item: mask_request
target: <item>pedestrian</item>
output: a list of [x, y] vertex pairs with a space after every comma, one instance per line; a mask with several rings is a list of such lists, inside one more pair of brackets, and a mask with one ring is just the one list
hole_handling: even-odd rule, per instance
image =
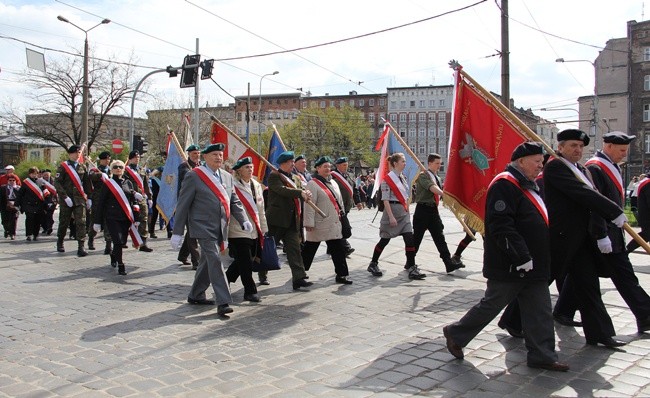
[[[592, 217], [590, 225], [592, 234], [605, 261], [607, 272], [619, 293], [635, 316], [638, 332], [641, 333], [650, 330], [650, 297], [639, 283], [628, 255], [625, 245], [625, 237], [623, 229], [609, 222], [596, 213], [592, 213]], [[602, 194], [614, 202], [622, 208], [625, 202], [625, 190], [621, 173], [618, 164], [624, 160], [627, 155], [631, 141], [636, 137], [618, 131], [603, 134], [603, 147], [591, 159], [586, 162], [587, 169], [590, 171], [595, 188]]]
[[[103, 180], [104, 176], [108, 176], [110, 172], [111, 154], [107, 151], [103, 151], [98, 156], [98, 161], [96, 166], [89, 169], [88, 173], [92, 189], [91, 190], [88, 195], [90, 201], [90, 205], [88, 209], [86, 218], [88, 239], [88, 250], [95, 250], [94, 241], [98, 233], [94, 230], [93, 223], [94, 216], [92, 215], [95, 210], [93, 205], [96, 204], [98, 194], [103, 185]], [[105, 240], [106, 246], [110, 242]]]
[[[339, 157], [335, 162], [335, 169], [333, 170], [331, 175], [333, 179], [338, 185], [342, 196], [344, 212], [347, 215], [353, 206], [360, 210], [363, 208], [360, 198], [359, 192], [354, 177], [348, 173], [349, 163], [347, 157]], [[348, 240], [344, 239], [344, 243], [346, 250], [346, 255], [349, 256], [356, 250], [351, 246]], [[327, 254], [331, 254], [329, 250]]]
[[[8, 180], [11, 176], [16, 177], [17, 177], [15, 173], [15, 167], [12, 165], [8, 165], [3, 169], [5, 169], [5, 173], [1, 175], [0, 176], [0, 185], [5, 185], [7, 184]], [[16, 183], [16, 185], [20, 186], [21, 184], [20, 178], [19, 177], [15, 179]]]
[[139, 251], [150, 252], [154, 250], [147, 245], [148, 231], [148, 212], [153, 203], [148, 174], [147, 175], [146, 169], [140, 166], [141, 154], [136, 150], [129, 152], [128, 162], [125, 168], [124, 178], [130, 179], [135, 190], [139, 195], [136, 195], [140, 209], [138, 213], [138, 231], [144, 243], [139, 247]]
[[[199, 248], [197, 240], [190, 237], [189, 224], [177, 258], [182, 265], [192, 265], [192, 269], [195, 270], [198, 268], [198, 263], [200, 255]], [[188, 172], [201, 165], [200, 157], [201, 153], [200, 146], [193, 144], [188, 146], [186, 150], [187, 154], [187, 160], [178, 166], [178, 174], [177, 195], [180, 195], [182, 184], [185, 177]], [[188, 261], [188, 256], [190, 261]]]
[[343, 207], [342, 195], [338, 185], [333, 181], [331, 168], [333, 162], [329, 157], [325, 156], [318, 159], [315, 163], [315, 172], [311, 180], [306, 187], [311, 193], [314, 203], [326, 216], [319, 215], [312, 207], [306, 206], [304, 216], [304, 224], [306, 231], [306, 241], [303, 248], [302, 255], [305, 270], [310, 270], [315, 254], [319, 247], [321, 242], [325, 242], [330, 253], [336, 274], [335, 282], [342, 284], [352, 284], [352, 281], [348, 278], [349, 274], [346, 258], [346, 248], [342, 233], [342, 226], [341, 219], [346, 216]]
[[40, 227], [42, 219], [45, 214], [45, 200], [50, 194], [38, 177], [39, 171], [38, 167], [30, 167], [28, 171], [28, 177], [24, 179], [23, 183], [17, 195], [16, 202], [20, 209], [21, 214], [25, 214], [25, 231], [27, 241], [36, 241], [40, 231]]
[[159, 211], [157, 207], [157, 200], [161, 184], [160, 178], [161, 172], [157, 169], [153, 169], [150, 174], [150, 180], [152, 196], [152, 202], [151, 215], [149, 219], [149, 237], [153, 239], [157, 239], [156, 230], [156, 226], [159, 216]]
[[417, 254], [425, 232], [429, 231], [440, 256], [445, 267], [447, 274], [465, 267], [458, 257], [453, 261], [444, 236], [444, 226], [438, 210], [439, 203], [443, 193], [442, 189], [442, 185], [437, 174], [442, 164], [442, 159], [440, 155], [436, 153], [428, 154], [427, 163], [427, 170], [420, 173], [416, 181], [416, 189], [415, 200], [417, 204], [413, 217], [413, 230], [415, 250]]
[[[650, 172], [646, 175], [644, 175], [635, 188], [638, 196], [637, 204], [638, 206], [637, 222], [641, 230], [639, 234], [646, 242], [650, 240]], [[631, 240], [628, 244], [626, 250], [630, 253], [637, 249], [641, 245], [635, 240]]]
[[130, 228], [134, 236], [137, 232], [135, 225], [138, 219], [138, 212], [143, 210], [139, 205], [138, 194], [131, 180], [124, 177], [125, 163], [116, 159], [110, 163], [111, 177], [103, 173], [102, 185], [98, 186], [98, 192], [95, 209], [93, 213], [93, 228], [96, 233], [100, 232], [102, 227], [107, 229], [113, 243], [110, 255], [111, 267], [117, 267], [119, 275], [127, 275], [123, 258], [123, 247], [126, 245]]
[[301, 155], [296, 156], [294, 166], [293, 174], [297, 175], [300, 179], [303, 186], [306, 186], [309, 181], [313, 178], [307, 169], [307, 161], [305, 155], [301, 153]]
[[85, 250], [86, 226], [86, 211], [90, 204], [87, 193], [91, 191], [91, 187], [86, 167], [78, 161], [81, 154], [81, 148], [77, 145], [71, 145], [67, 150], [68, 156], [68, 160], [63, 162], [59, 165], [55, 179], [55, 187], [58, 194], [58, 203], [61, 204], [59, 212], [59, 224], [57, 232], [57, 252], [65, 252], [64, 243], [65, 236], [72, 219], [74, 217], [75, 232], [74, 236], [78, 243], [77, 256], [83, 257], [88, 254]]
[[176, 207], [174, 228], [171, 243], [173, 249], [178, 250], [181, 246], [185, 227], [189, 225], [190, 237], [196, 239], [201, 249], [201, 253], [194, 280], [187, 299], [188, 303], [196, 305], [214, 305], [215, 301], [206, 298], [206, 289], [212, 285], [215, 294], [218, 315], [222, 316], [234, 312], [229, 305], [232, 301], [230, 290], [220, 256], [228, 239], [228, 223], [235, 223], [245, 231], [252, 231], [253, 227], [246, 215], [245, 211], [234, 190], [233, 177], [222, 168], [225, 144], [217, 143], [207, 146], [202, 152], [206, 164], [195, 168], [185, 175], [183, 183]]
[[267, 223], [264, 208], [263, 190], [261, 185], [252, 178], [254, 171], [254, 165], [251, 157], [243, 157], [237, 161], [233, 167], [234, 175], [234, 189], [245, 210], [248, 218], [255, 227], [248, 231], [244, 230], [236, 223], [230, 223], [228, 233], [229, 249], [234, 258], [226, 272], [229, 283], [234, 283], [240, 276], [244, 289], [244, 300], [254, 302], [261, 302], [252, 274], [253, 258], [261, 256], [264, 236], [268, 231]]
[[[311, 199], [311, 192], [303, 188], [300, 178], [292, 174], [295, 162], [295, 156], [293, 151], [284, 151], [277, 157], [278, 169], [269, 174], [268, 183], [268, 197], [267, 206], [265, 211], [270, 235], [274, 237], [276, 241], [282, 240], [287, 257], [287, 261], [291, 269], [293, 290], [311, 286], [312, 282], [307, 281], [307, 276], [301, 254], [300, 247], [301, 242], [300, 233], [302, 222], [301, 200], [306, 201]], [[267, 279], [264, 273], [260, 283]]]
[[54, 219], [54, 213], [57, 207], [58, 201], [57, 192], [54, 186], [54, 180], [52, 177], [50, 169], [44, 169], [41, 178], [46, 188], [50, 194], [46, 196], [45, 203], [45, 213], [42, 219], [41, 226], [44, 234], [49, 236], [53, 233]]
[[402, 173], [407, 164], [403, 153], [396, 153], [389, 156], [387, 160], [391, 170], [382, 182], [380, 187], [384, 209], [380, 223], [379, 235], [380, 239], [374, 249], [371, 261], [367, 270], [374, 276], [382, 276], [383, 272], [378, 266], [378, 260], [385, 247], [391, 239], [401, 235], [404, 241], [405, 246], [406, 264], [404, 268], [408, 270], [408, 278], [414, 280], [420, 280], [425, 278], [426, 274], [420, 272], [415, 262], [416, 253], [408, 203], [409, 187]]
[[18, 177], [15, 175], [11, 175], [6, 180], [6, 184], [0, 186], [0, 212], [4, 233], [4, 237], [14, 240], [16, 235], [17, 223], [19, 211], [16, 203], [17, 197], [20, 187], [17, 183]]
[[444, 327], [443, 331], [449, 352], [458, 359], [464, 358], [462, 349], [495, 318], [506, 305], [515, 299], [520, 303], [527, 350], [527, 363], [529, 367], [557, 371], [569, 371], [569, 366], [558, 361], [558, 356], [555, 350], [555, 338], [548, 281], [550, 270], [548, 215], [534, 180], [542, 168], [543, 150], [541, 144], [525, 142], [516, 147], [511, 156], [511, 162], [502, 173], [495, 177], [488, 188], [485, 213], [484, 260], [483, 275], [487, 280], [487, 287], [483, 298], [458, 321]]

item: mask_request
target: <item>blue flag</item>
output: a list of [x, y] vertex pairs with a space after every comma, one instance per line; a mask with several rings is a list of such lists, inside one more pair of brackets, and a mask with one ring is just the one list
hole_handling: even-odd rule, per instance
[[419, 161], [413, 158], [409, 153], [402, 145], [396, 137], [394, 132], [388, 133], [388, 149], [387, 151], [389, 155], [399, 152], [403, 153], [405, 157], [406, 161], [406, 166], [403, 172], [404, 176], [405, 176], [410, 188], [408, 193], [410, 198], [412, 192], [412, 188], [421, 170], [419, 166]]
[[[280, 154], [287, 150], [284, 146], [277, 130], [274, 130], [270, 140], [269, 149], [266, 157], [268, 161], [272, 164], [277, 167], [277, 160]], [[270, 167], [266, 167], [263, 180], [263, 185], [268, 185], [268, 177], [271, 172], [272, 171]]]
[[174, 213], [177, 202], [178, 172], [179, 165], [184, 162], [182, 154], [182, 148], [177, 148], [175, 144], [176, 140], [172, 139], [170, 135], [167, 147], [167, 158], [164, 166], [160, 184], [160, 190], [157, 199], [157, 207], [162, 217], [172, 226], [170, 221]]

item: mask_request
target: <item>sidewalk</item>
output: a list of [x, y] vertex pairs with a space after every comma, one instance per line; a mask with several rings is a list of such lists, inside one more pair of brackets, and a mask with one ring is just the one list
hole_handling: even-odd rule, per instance
[[[194, 275], [189, 266], [179, 266], [167, 239], [150, 239], [153, 254], [124, 250], [128, 276], [118, 276], [103, 253], [103, 241], [87, 258], [76, 258], [76, 242], [66, 240], [66, 254], [56, 253], [54, 235], [36, 242], [25, 242], [22, 230], [16, 241], [0, 240], [0, 279], [2, 286], [0, 324], [0, 396], [21, 397], [154, 397], [177, 396], [206, 397], [392, 397], [419, 396], [507, 397], [650, 396], [650, 337], [636, 335], [635, 319], [609, 280], [601, 280], [604, 299], [619, 337], [630, 344], [617, 351], [586, 346], [581, 330], [555, 324], [560, 359], [570, 364], [571, 372], [557, 373], [527, 368], [524, 341], [511, 338], [493, 322], [465, 349], [465, 361], [455, 360], [446, 349], [441, 327], [458, 319], [481, 298], [486, 284], [482, 276], [482, 241], [473, 242], [464, 253], [465, 268], [447, 276], [429, 235], [423, 242], [416, 262], [429, 277], [421, 281], [410, 281], [402, 267], [405, 261], [402, 239], [390, 241], [379, 262], [385, 276], [375, 279], [365, 270], [378, 237], [379, 217], [371, 224], [375, 210], [352, 211], [350, 219], [354, 229], [351, 244], [356, 250], [348, 262], [353, 286], [335, 285], [333, 265], [322, 244], [309, 274], [314, 286], [305, 292], [292, 292], [289, 266], [269, 274], [271, 285], [259, 287], [262, 303], [243, 303], [242, 283], [233, 284], [234, 312], [228, 319], [218, 317], [214, 306], [190, 306], [185, 301]], [[464, 234], [451, 213], [442, 211], [447, 239], [452, 253]], [[635, 253], [632, 258], [642, 285], [650, 289], [650, 256]]]

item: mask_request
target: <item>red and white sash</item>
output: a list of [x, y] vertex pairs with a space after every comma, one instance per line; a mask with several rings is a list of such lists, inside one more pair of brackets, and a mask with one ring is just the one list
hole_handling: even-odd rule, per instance
[[650, 178], [649, 178], [646, 176], [638, 183], [634, 190], [634, 194], [637, 196], [641, 189], [645, 187], [646, 185], [650, 184]]
[[[438, 181], [435, 175], [429, 170], [426, 171], [434, 184], [435, 185], [442, 190], [442, 187], [439, 186]], [[437, 206], [439, 203], [440, 197], [441, 196], [435, 193], [434, 194], [434, 199]]]
[[135, 247], [138, 248], [144, 243], [138, 231], [138, 229], [135, 225], [135, 219], [129, 202], [127, 199], [123, 190], [114, 179], [108, 177], [103, 172], [102, 179], [106, 186], [116, 199], [122, 210], [127, 217], [131, 224], [129, 228], [129, 234]]
[[399, 177], [394, 171], [390, 171], [384, 180], [390, 188], [393, 193], [408, 213], [408, 202], [407, 204], [408, 194], [407, 187], [403, 183]]
[[618, 169], [610, 162], [600, 157], [594, 156], [585, 163], [585, 165], [595, 165], [601, 168], [614, 184], [619, 192], [622, 202], [620, 203], [625, 203], [625, 191], [623, 187], [623, 182], [622, 177]]
[[[283, 174], [279, 171], [277, 171], [277, 172], [285, 186], [290, 188], [297, 189], [297, 187], [295, 183], [289, 178]], [[298, 218], [299, 219], [301, 215], [301, 207], [300, 200], [299, 198], [295, 198], [293, 199], [296, 210], [296, 214]]]
[[83, 186], [79, 176], [76, 170], [69, 165], [67, 161], [63, 161], [61, 165], [64, 171], [67, 173], [74, 185], [85, 200], [87, 200], [87, 196], [83, 188]]
[[223, 186], [223, 184], [219, 182], [212, 171], [206, 166], [200, 166], [193, 169], [199, 177], [206, 185], [216, 196], [220, 202], [222, 206], [224, 212], [226, 216], [226, 224], [230, 219], [230, 197], [227, 192]]
[[141, 177], [137, 172], [127, 165], [126, 167], [125, 165], [125, 170], [129, 175], [135, 182], [138, 187], [139, 191], [144, 195], [145, 195], [144, 185], [143, 181]]
[[24, 185], [28, 187], [39, 199], [40, 201], [44, 201], [45, 197], [44, 193], [41, 189], [41, 188], [36, 185], [36, 183], [29, 178], [27, 178], [23, 180]]
[[352, 198], [353, 194], [353, 188], [352, 186], [344, 176], [337, 171], [336, 170], [331, 173], [331, 174], [343, 187], [349, 194]]
[[[595, 189], [592, 183], [583, 172], [579, 169], [574, 164], [570, 162], [566, 159], [560, 156], [553, 158], [560, 161], [566, 165], [579, 180], [592, 189]], [[549, 159], [550, 163], [551, 159]]]
[[303, 185], [306, 185], [308, 182], [304, 176], [300, 172], [296, 172], [295, 175], [299, 177]]
[[249, 219], [253, 220], [255, 226], [257, 231], [260, 244], [260, 247], [263, 247], [263, 243], [264, 237], [262, 233], [261, 226], [257, 204], [252, 194], [236, 185], [235, 184], [234, 188], [237, 195], [249, 215]]
[[57, 191], [54, 185], [45, 180], [46, 179], [41, 178], [40, 181], [41, 182], [45, 185], [46, 190], [50, 192], [53, 195], [57, 195]]
[[521, 190], [524, 194], [531, 202], [536, 208], [544, 220], [547, 226], [549, 225], [549, 219], [547, 210], [543, 201], [539, 194], [533, 190], [527, 189], [522, 188], [519, 182], [516, 177], [509, 172], [506, 171], [499, 174], [492, 180], [489, 187], [491, 187], [497, 180], [504, 179], [510, 182]]
[[317, 178], [312, 179], [321, 189], [328, 197], [332, 204], [340, 220], [341, 214], [341, 210], [339, 206], [338, 202], [328, 187], [321, 181]]

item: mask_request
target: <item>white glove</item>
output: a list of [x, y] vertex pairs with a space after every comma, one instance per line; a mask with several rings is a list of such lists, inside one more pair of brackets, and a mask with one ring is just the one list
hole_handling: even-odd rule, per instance
[[253, 229], [253, 227], [250, 221], [245, 221], [242, 225], [243, 230], [247, 232], [251, 232]]
[[87, 209], [91, 209], [92, 207], [92, 199], [87, 199], [86, 206], [87, 204]]
[[101, 231], [101, 224], [93, 224], [93, 230], [98, 233]]
[[622, 228], [625, 222], [629, 221], [628, 220], [624, 213], [623, 213], [617, 217], [613, 220], [612, 219], [612, 223], [616, 225], [617, 227]]
[[133, 224], [137, 227], [139, 227], [140, 223], [141, 222], [136, 222]]
[[64, 200], [65, 204], [69, 207], [73, 207], [73, 202], [71, 198], [70, 197], [66, 197]]
[[612, 243], [609, 237], [607, 235], [605, 238], [599, 239], [597, 241], [598, 248], [600, 252], [604, 254], [611, 253], [613, 249], [612, 247]]
[[170, 242], [171, 246], [173, 250], [179, 250], [182, 245], [183, 237], [183, 235], [172, 235]]
[[147, 202], [149, 208], [152, 208], [153, 206], [153, 202], [150, 198]]
[[533, 264], [532, 259], [527, 262], [517, 267], [516, 266], [516, 270], [520, 271], [522, 270], [526, 272], [528, 272], [532, 270], [533, 268]]
[[143, 195], [137, 192], [135, 192], [134, 195], [136, 201], [140, 201], [144, 198]]

